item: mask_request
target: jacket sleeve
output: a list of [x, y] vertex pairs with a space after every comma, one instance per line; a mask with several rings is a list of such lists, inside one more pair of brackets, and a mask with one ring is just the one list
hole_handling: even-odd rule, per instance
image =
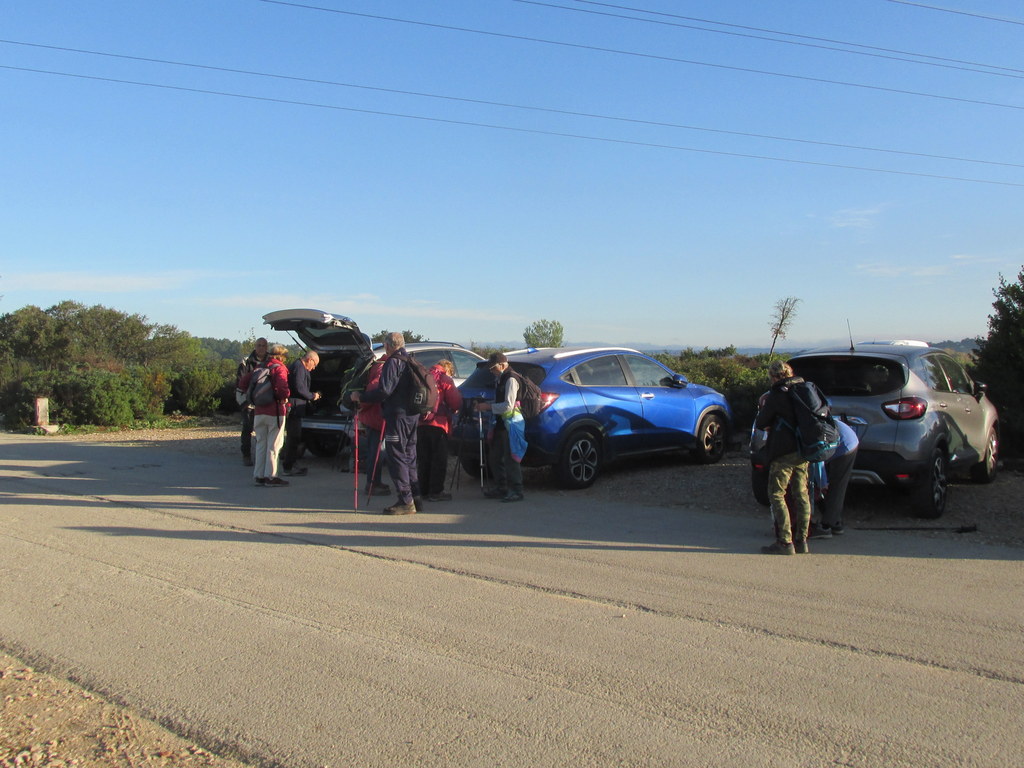
[[273, 387], [276, 400], [281, 401], [287, 400], [290, 396], [290, 392], [288, 384], [287, 368], [282, 363], [273, 368]]
[[454, 381], [445, 374], [443, 381], [444, 381], [444, 403], [448, 410], [453, 413], [461, 409], [463, 401], [462, 395], [458, 388], [454, 385]]

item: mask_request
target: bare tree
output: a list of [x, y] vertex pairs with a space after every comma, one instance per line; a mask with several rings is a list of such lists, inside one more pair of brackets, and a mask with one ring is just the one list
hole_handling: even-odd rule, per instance
[[770, 357], [773, 353], [778, 339], [785, 339], [795, 316], [797, 303], [798, 305], [801, 300], [795, 297], [787, 297], [778, 301], [774, 307], [774, 313], [770, 322], [770, 326], [772, 334], [772, 344], [769, 353]]

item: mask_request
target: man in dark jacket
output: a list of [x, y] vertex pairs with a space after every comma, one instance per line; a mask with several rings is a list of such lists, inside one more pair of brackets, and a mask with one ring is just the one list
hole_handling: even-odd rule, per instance
[[418, 413], [407, 413], [406, 406], [408, 401], [410, 384], [407, 372], [409, 358], [402, 332], [391, 332], [385, 340], [385, 359], [378, 388], [364, 392], [352, 391], [352, 402], [381, 402], [385, 426], [384, 438], [389, 472], [395, 485], [398, 498], [395, 504], [384, 509], [383, 513], [389, 515], [400, 515], [413, 514], [422, 508], [417, 467], [417, 428], [420, 418]]
[[282, 453], [282, 463], [285, 475], [307, 475], [307, 469], [294, 467], [301, 439], [302, 419], [307, 413], [307, 406], [320, 398], [320, 393], [310, 391], [310, 374], [319, 363], [319, 355], [314, 351], [308, 351], [305, 355], [290, 365], [288, 377], [291, 404], [286, 421], [285, 430], [285, 441]]
[[[808, 462], [799, 454], [795, 431], [796, 418], [788, 387], [804, 380], [794, 376], [792, 368], [785, 362], [773, 361], [769, 368], [772, 386], [756, 418], [755, 427], [768, 431], [769, 480], [768, 487], [771, 509], [775, 523], [777, 540], [773, 544], [762, 547], [762, 553], [788, 555], [808, 552], [807, 537], [811, 514], [811, 507], [808, 492]], [[792, 525], [786, 499], [788, 490], [795, 508]]]
[[508, 420], [518, 414], [519, 380], [508, 362], [506, 355], [496, 351], [483, 363], [478, 363], [478, 367], [486, 365], [491, 373], [496, 377], [495, 399], [493, 403], [484, 401], [475, 404], [478, 411], [492, 411], [494, 418], [490, 455], [490, 466], [495, 476], [495, 486], [484, 491], [485, 498], [498, 498], [503, 502], [516, 502], [524, 500], [522, 472], [520, 464], [513, 455]]
[[255, 412], [252, 406], [245, 402], [245, 390], [240, 388], [242, 378], [257, 368], [266, 365], [268, 358], [268, 340], [262, 337], [256, 340], [254, 349], [239, 365], [236, 374], [236, 398], [241, 408], [241, 433], [240, 438], [243, 461], [244, 466], [253, 466], [252, 451], [252, 444]]

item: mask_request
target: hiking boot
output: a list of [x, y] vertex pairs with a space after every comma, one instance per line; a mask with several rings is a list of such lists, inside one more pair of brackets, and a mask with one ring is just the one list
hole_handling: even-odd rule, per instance
[[303, 476], [307, 475], [308, 471], [308, 467], [304, 467], [298, 468], [294, 467], [290, 469], [285, 469], [284, 474], [288, 476]]
[[484, 497], [490, 499], [503, 499], [508, 493], [507, 489], [494, 488], [484, 489], [483, 493]]
[[809, 527], [807, 538], [810, 539], [822, 539], [831, 538], [834, 532], [828, 527], [821, 524], [815, 523], [812, 522]]
[[808, 544], [806, 540], [800, 541], [794, 541], [793, 546], [796, 554], [804, 554], [809, 553], [809, 549]]
[[521, 492], [511, 491], [503, 497], [502, 497], [501, 501], [504, 503], [508, 503], [521, 501], [524, 499], [524, 495]]
[[387, 515], [408, 515], [415, 514], [417, 511], [415, 504], [411, 503], [406, 504], [399, 502], [391, 506], [387, 507], [383, 510], [382, 514]]
[[279, 477], [272, 477], [266, 479], [264, 485], [268, 487], [282, 487], [290, 485], [289, 482]]
[[779, 541], [775, 541], [770, 545], [760, 547], [763, 554], [782, 555], [796, 555], [795, 546], [791, 543], [784, 543]]
[[443, 493], [433, 494], [426, 496], [426, 500], [432, 502], [439, 502], [448, 501], [452, 500], [452, 494], [444, 492]]

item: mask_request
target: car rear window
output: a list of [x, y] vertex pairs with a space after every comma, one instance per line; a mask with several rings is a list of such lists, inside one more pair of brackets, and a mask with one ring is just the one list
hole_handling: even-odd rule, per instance
[[903, 367], [897, 361], [861, 356], [818, 356], [791, 360], [790, 363], [796, 375], [813, 382], [828, 396], [867, 396], [890, 393], [901, 389], [906, 383]]

